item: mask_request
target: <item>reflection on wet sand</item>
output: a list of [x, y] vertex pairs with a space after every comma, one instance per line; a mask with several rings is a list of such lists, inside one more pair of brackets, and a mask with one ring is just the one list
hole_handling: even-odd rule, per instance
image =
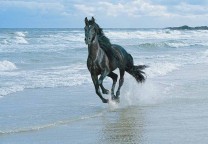
[[114, 144], [119, 143], [117, 144], [126, 143], [141, 143], [141, 142], [143, 138], [143, 123], [142, 110], [138, 107], [128, 107], [126, 108], [118, 109], [105, 114], [103, 118], [103, 127], [101, 133], [100, 131], [100, 136], [99, 143]]

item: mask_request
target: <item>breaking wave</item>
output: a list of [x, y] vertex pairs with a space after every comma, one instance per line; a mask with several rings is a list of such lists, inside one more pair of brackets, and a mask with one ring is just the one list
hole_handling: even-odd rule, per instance
[[16, 33], [15, 40], [16, 38], [15, 42], [18, 44], [28, 44], [28, 42], [25, 37], [26, 37], [27, 32], [16, 32], [15, 35]]
[[17, 69], [16, 65], [13, 63], [9, 61], [5, 60], [4, 61], [0, 61], [0, 71], [11, 71]]
[[146, 48], [176, 48], [183, 47], [198, 46], [208, 46], [208, 45], [202, 44], [204, 45], [197, 43], [186, 42], [180, 41], [181, 42], [175, 41], [177, 42], [172, 42], [166, 41], [168, 42], [164, 42], [150, 43], [145, 43], [139, 44], [139, 47]]
[[132, 45], [138, 46], [144, 48], [161, 48], [159, 47], [166, 48], [176, 48], [185, 47], [200, 46], [207, 47], [208, 45], [206, 37], [207, 37], [208, 32], [206, 31], [185, 31], [165, 30], [161, 30], [154, 29], [156, 30], [150, 30], [146, 31], [138, 30], [134, 31], [126, 30], [122, 30], [118, 31], [114, 30], [106, 30], [105, 35], [110, 39], [112, 43], [121, 43], [121, 45], [126, 46], [134, 44]]
[[198, 39], [199, 37], [203, 39], [204, 39], [208, 32], [206, 31], [185, 31], [167, 30], [161, 30], [154, 29], [156, 30], [146, 31], [141, 30], [133, 31], [123, 30], [119, 31], [113, 30], [108, 30], [104, 31], [107, 37], [109, 37], [111, 39], [178, 39], [187, 39], [194, 38]]
[[25, 37], [27, 35], [24, 35], [28, 32], [16, 32], [15, 34], [20, 37]]

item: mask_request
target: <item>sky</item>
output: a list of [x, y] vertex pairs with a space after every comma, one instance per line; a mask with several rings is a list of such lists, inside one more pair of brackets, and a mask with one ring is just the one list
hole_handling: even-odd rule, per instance
[[199, 26], [204, 25], [208, 26], [208, 0], [0, 0], [0, 28], [84, 28], [84, 18], [87, 17], [90, 19], [93, 15], [99, 25], [104, 28], [162, 28], [172, 26], [182, 26], [180, 25]]

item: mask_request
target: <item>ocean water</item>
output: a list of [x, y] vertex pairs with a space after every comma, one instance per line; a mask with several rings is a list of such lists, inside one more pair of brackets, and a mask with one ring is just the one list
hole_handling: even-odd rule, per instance
[[[84, 33], [83, 29], [0, 29], [0, 139], [4, 143], [26, 143], [30, 142], [39, 143], [83, 143], [82, 139], [79, 138], [81, 134], [85, 143], [197, 143], [206, 143], [208, 132], [208, 100], [207, 96], [208, 90], [208, 31], [204, 30], [191, 31], [187, 30], [149, 29], [104, 29], [104, 33], [113, 43], [121, 45], [133, 56], [135, 64], [144, 64], [150, 66], [145, 71], [148, 80], [143, 84], [137, 84], [135, 80], [129, 75], [125, 73], [125, 80], [124, 85], [121, 90], [121, 104], [116, 104], [112, 103], [106, 105], [101, 103], [100, 99], [96, 96], [89, 73], [86, 66], [87, 55], [88, 55], [87, 47], [84, 42]], [[111, 79], [106, 78], [104, 84], [109, 90], [112, 82]]]

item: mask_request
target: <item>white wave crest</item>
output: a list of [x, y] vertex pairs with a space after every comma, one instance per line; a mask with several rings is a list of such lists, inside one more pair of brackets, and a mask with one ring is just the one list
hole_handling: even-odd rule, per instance
[[[157, 29], [149, 31], [141, 30], [132, 31], [126, 30], [119, 31], [113, 30], [108, 30], [104, 31], [106, 36], [112, 40], [112, 41], [123, 40], [129, 40], [133, 39], [144, 40], [183, 40], [192, 40], [188, 42], [184, 42], [181, 43], [179, 42], [175, 44], [176, 43], [166, 43], [171, 45], [170, 46], [176, 47], [185, 46], [189, 46], [191, 41], [191, 45], [203, 45], [207, 42], [207, 32], [205, 31], [180, 31], [168, 30], [170, 31], [164, 30], [155, 30]], [[199, 40], [201, 41], [196, 41]]]
[[178, 42], [168, 42], [167, 44], [168, 46], [177, 48], [182, 47], [186, 47], [194, 45], [192, 43]]
[[178, 31], [172, 31], [169, 33], [168, 33], [163, 30], [155, 30], [153, 31], [108, 31], [106, 32], [106, 36], [113, 39], [136, 39], [134, 38], [139, 39], [164, 39], [164, 38], [168, 39], [172, 39], [175, 38], [173, 39], [186, 38], [190, 38], [190, 35], [184, 35], [180, 33], [182, 32]]
[[19, 44], [28, 44], [28, 41], [23, 37], [16, 37], [16, 43]]
[[28, 32], [16, 32], [15, 34], [20, 37], [25, 37], [27, 35], [24, 35]]
[[28, 41], [25, 39], [26, 35], [27, 32], [18, 32], [14, 33], [16, 34], [15, 40], [16, 38], [15, 42], [18, 44], [28, 44]]
[[5, 96], [9, 94], [17, 92], [22, 91], [24, 90], [24, 86], [18, 85], [12, 85], [14, 86], [6, 87], [1, 87], [0, 90], [0, 97]]
[[11, 71], [17, 69], [17, 68], [14, 63], [10, 62], [11, 61], [3, 60], [5, 61], [0, 61], [0, 71]]

